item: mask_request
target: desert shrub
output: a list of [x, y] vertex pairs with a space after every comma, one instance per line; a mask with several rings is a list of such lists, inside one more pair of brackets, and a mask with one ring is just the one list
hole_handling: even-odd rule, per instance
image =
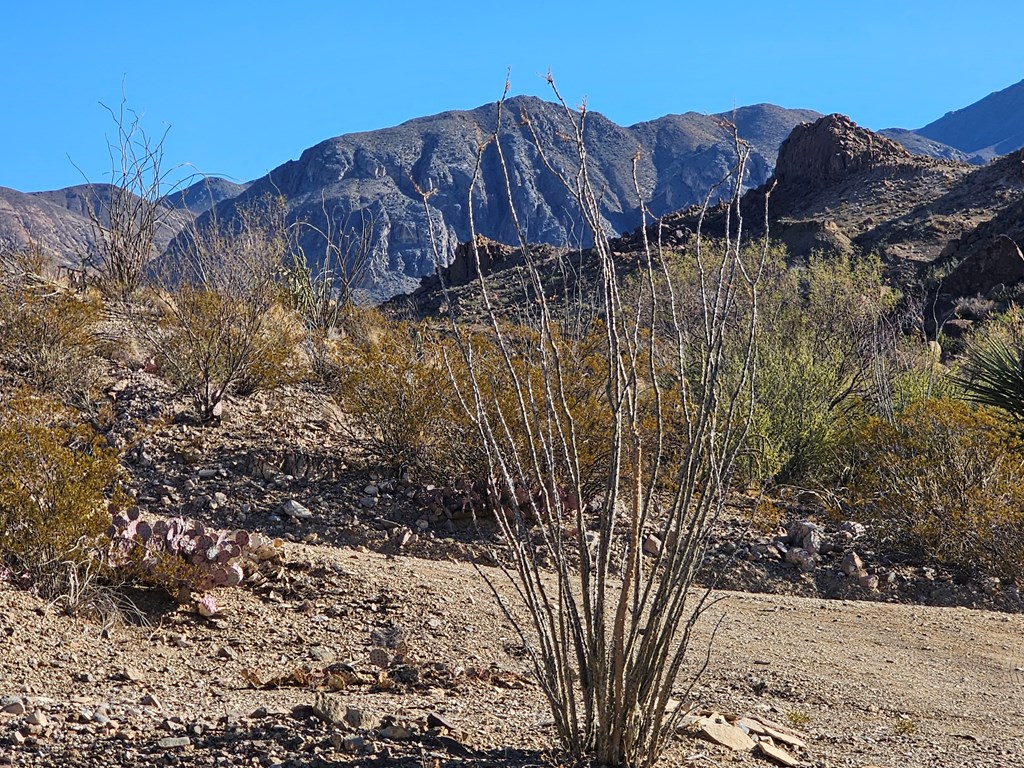
[[1024, 485], [1019, 481], [1024, 467], [1024, 442], [993, 409], [973, 408], [960, 400], [928, 399], [914, 403], [895, 416], [893, 421], [872, 417], [858, 428], [855, 439], [856, 463], [851, 485], [851, 497], [883, 546], [934, 562], [977, 569], [1019, 578], [1024, 555]]
[[4, 272], [0, 288], [0, 366], [19, 383], [56, 397], [68, 405], [82, 406], [89, 400], [96, 383], [98, 372], [98, 342], [95, 329], [102, 312], [102, 303], [86, 295], [75, 293], [59, 282], [48, 277], [42, 255], [32, 248], [0, 254], [0, 268]]
[[[585, 350], [572, 355], [578, 334], [563, 322], [543, 272], [526, 247], [525, 233], [519, 229], [523, 266], [520, 296], [491, 302], [493, 279], [477, 269], [477, 286], [485, 299], [486, 331], [455, 315], [451, 328], [466, 367], [458, 399], [478, 433], [487, 458], [487, 485], [509, 500], [508, 510], [494, 518], [503, 544], [500, 577], [481, 571], [524, 643], [539, 686], [548, 703], [565, 762], [643, 768], [653, 766], [677, 731], [685, 708], [669, 706], [670, 698], [692, 690], [682, 678], [701, 670], [688, 656], [693, 628], [708, 602], [690, 591], [703, 558], [711, 524], [721, 512], [747, 422], [740, 414], [751, 376], [754, 315], [736, 319], [741, 296], [755, 296], [764, 256], [749, 258], [738, 242], [724, 243], [718, 269], [706, 269], [693, 307], [677, 295], [660, 295], [665, 263], [651, 246], [643, 248], [631, 265], [612, 249], [597, 191], [591, 186], [584, 137], [587, 109], [573, 110], [563, 103], [565, 139], [574, 145], [580, 164], [564, 176], [547, 160], [547, 146], [534, 143], [546, 169], [572, 195], [585, 232], [594, 242], [586, 257], [595, 276], [594, 308], [575, 315], [601, 318], [596, 369], [588, 376]], [[601, 490], [592, 504], [571, 503], [587, 496], [588, 470], [580, 429], [590, 428], [578, 416], [592, 416], [599, 438], [592, 448]], [[677, 407], [682, 451], [670, 467], [661, 462], [666, 412]], [[478, 162], [497, 162], [511, 180], [520, 172], [507, 166], [497, 131], [479, 144]], [[735, 216], [748, 150], [737, 141], [737, 166], [723, 184], [733, 190], [725, 216]], [[506, 324], [500, 307], [529, 307], [533, 321], [526, 331]], [[477, 334], [487, 334], [498, 353], [496, 367], [478, 355]], [[733, 351], [745, 362], [725, 380], [726, 355]], [[541, 569], [537, 541], [549, 552], [554, 575]], [[623, 289], [620, 280], [625, 269], [637, 275], [633, 292]], [[480, 241], [470, 238], [470, 257], [481, 264]], [[523, 109], [516, 122], [532, 134], [531, 116]], [[655, 555], [644, 544], [651, 535], [662, 543]], [[515, 590], [499, 590], [496, 579], [509, 579]], [[633, 168], [636, 191], [640, 197], [637, 153]], [[698, 235], [693, 259], [703, 268]], [[513, 201], [509, 201], [513, 225], [520, 223]], [[583, 534], [591, 528], [601, 530], [595, 541]], [[678, 490], [673, 494], [659, 493], [664, 483]], [[429, 191], [421, 192], [429, 220]], [[569, 271], [565, 261], [552, 268]]]
[[86, 564], [91, 558], [110, 522], [106, 500], [118, 497], [118, 457], [95, 432], [79, 423], [52, 401], [22, 390], [8, 397], [0, 416], [0, 558], [10, 572], [42, 584], [67, 562]]
[[247, 395], [258, 389], [272, 389], [288, 381], [294, 373], [296, 347], [302, 332], [288, 311], [281, 305], [277, 275], [286, 243], [279, 201], [266, 201], [240, 212], [232, 225], [191, 232], [183, 253], [165, 266], [167, 272], [151, 295], [154, 307], [138, 306], [131, 310], [132, 323], [170, 380], [184, 393], [189, 395], [203, 421], [218, 415], [227, 394]]
[[882, 286], [880, 263], [873, 259], [853, 260], [842, 257], [812, 257], [806, 266], [788, 267], [776, 261], [769, 271], [760, 307], [755, 423], [757, 432], [765, 439], [762, 472], [783, 483], [801, 482], [823, 471], [832, 461], [837, 449], [849, 433], [850, 424], [868, 413], [875, 386], [874, 376], [878, 357], [890, 353], [890, 345], [880, 337], [880, 325], [894, 297]]
[[988, 323], [970, 338], [966, 352], [956, 373], [956, 380], [964, 389], [967, 398], [975, 402], [999, 409], [1018, 421], [1024, 419], [1024, 312], [1018, 307], [1013, 307], [1008, 312]]
[[338, 345], [336, 352], [336, 379], [333, 392], [339, 406], [349, 419], [347, 425], [351, 437], [374, 459], [390, 467], [412, 466], [447, 476], [456, 475], [466, 449], [455, 394], [451, 387], [441, 338], [425, 326], [403, 322], [391, 323], [379, 318], [375, 329]]

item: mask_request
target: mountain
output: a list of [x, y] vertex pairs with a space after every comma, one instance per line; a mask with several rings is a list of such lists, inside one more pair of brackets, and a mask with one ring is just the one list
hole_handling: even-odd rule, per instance
[[[365, 287], [379, 300], [411, 289], [436, 268], [431, 245], [431, 226], [442, 264], [450, 263], [458, 243], [470, 238], [467, 198], [481, 143], [480, 166], [472, 204], [477, 232], [500, 242], [517, 243], [515, 221], [506, 200], [506, 183], [496, 145], [486, 142], [498, 125], [498, 105], [491, 104], [467, 111], [450, 111], [377, 131], [345, 135], [323, 141], [254, 183], [240, 195], [221, 203], [198, 219], [201, 225], [214, 218], [225, 223], [239, 207], [269, 195], [284, 195], [290, 221], [307, 221], [323, 232], [329, 222], [335, 230], [372, 226], [372, 255]], [[612, 234], [632, 229], [640, 223], [639, 204], [634, 187], [632, 160], [639, 150], [638, 181], [652, 211], [657, 215], [700, 201], [733, 163], [732, 136], [722, 120], [734, 119], [744, 139], [752, 145], [748, 184], [755, 187], [770, 175], [779, 143], [795, 125], [818, 116], [813, 112], [758, 104], [724, 115], [676, 114], [624, 128], [593, 111], [587, 114], [584, 126], [592, 181], [601, 196], [602, 225]], [[560, 105], [521, 95], [506, 101], [498, 141], [510, 174], [512, 200], [526, 241], [564, 246], [586, 241], [588, 236], [567, 188], [546, 165], [571, 178], [578, 164], [571, 119]], [[302, 241], [307, 253], [324, 252], [319, 235], [310, 227]], [[430, 220], [418, 189], [429, 192]]]
[[[946, 333], [960, 332], [970, 324], [957, 314], [965, 299], [979, 295], [991, 302], [1019, 293], [1024, 283], [1024, 256], [1018, 246], [1024, 244], [1024, 148], [982, 166], [914, 154], [900, 144], [861, 127], [837, 113], [796, 127], [781, 146], [773, 175], [760, 187], [747, 191], [741, 202], [746, 238], [761, 236], [767, 201], [771, 236], [787, 245], [791, 258], [800, 259], [814, 252], [881, 257], [890, 282], [907, 294], [926, 299], [929, 327], [946, 322]], [[473, 250], [462, 245], [454, 262], [442, 272], [450, 292], [443, 294], [439, 278], [426, 278], [413, 295], [394, 304], [402, 310], [426, 315], [452, 311], [468, 315], [479, 311]], [[696, 206], [664, 216], [648, 228], [647, 239], [681, 251], [691, 246], [698, 225], [707, 236], [724, 235], [727, 208], [722, 203], [703, 212]], [[517, 249], [490, 242], [477, 241], [483, 271], [508, 274], [491, 282], [499, 305], [514, 306], [525, 256]], [[531, 259], [549, 273], [543, 282], [552, 295], [569, 294], [576, 289], [572, 281], [585, 280], [589, 254], [531, 248]], [[643, 246], [644, 236], [638, 229], [612, 241], [611, 250], [623, 258], [624, 270]]]
[[940, 159], [946, 159], [979, 165], [983, 164], [984, 160], [977, 156], [969, 154], [950, 146], [926, 137], [911, 130], [898, 128], [880, 130], [879, 134], [900, 144], [912, 153]]
[[54, 262], [65, 266], [77, 263], [77, 255], [85, 252], [91, 242], [92, 232], [89, 220], [52, 201], [46, 197], [19, 192], [8, 188], [0, 187], [0, 239], [8, 241], [17, 247], [26, 246], [30, 241], [35, 243], [52, 256]]
[[1024, 147], [1024, 80], [1000, 91], [995, 92], [968, 106], [951, 112], [921, 128], [911, 130], [896, 128], [879, 131], [885, 136], [902, 144], [913, 153], [939, 158], [956, 160], [981, 165], [997, 157]]
[[172, 208], [189, 211], [194, 216], [198, 216], [222, 202], [242, 194], [249, 187], [248, 183], [239, 184], [220, 177], [211, 176], [203, 178], [187, 187], [164, 196], [163, 201]]
[[963, 152], [988, 160], [1024, 147], [1024, 80], [1007, 88], [989, 95], [965, 108], [948, 113], [941, 118], [915, 131], [919, 135], [956, 148]]
[[[79, 265], [82, 255], [92, 249], [95, 235], [90, 215], [94, 210], [103, 222], [116, 188], [108, 184], [83, 184], [57, 190], [26, 193], [0, 187], [0, 237], [22, 247], [32, 241], [49, 253], [58, 265]], [[216, 204], [244, 191], [246, 186], [215, 177], [208, 177], [164, 198], [162, 202], [172, 214], [165, 217], [157, 236], [156, 249], [162, 252], [183, 226], [195, 216], [208, 210]]]

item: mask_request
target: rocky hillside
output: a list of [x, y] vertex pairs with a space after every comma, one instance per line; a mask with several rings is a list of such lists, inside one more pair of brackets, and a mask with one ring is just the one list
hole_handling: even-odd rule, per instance
[[0, 187], [0, 240], [10, 242], [19, 247], [33, 242], [52, 255], [58, 264], [74, 264], [76, 253], [84, 252], [88, 248], [92, 235], [89, 221], [83, 216], [74, 213], [46, 198]]
[[[495, 131], [498, 109], [492, 104], [469, 111], [455, 111], [413, 120], [393, 128], [332, 138], [305, 151], [298, 160], [283, 164], [238, 196], [217, 206], [219, 220], [229, 220], [235, 206], [268, 194], [285, 195], [291, 220], [306, 220], [323, 230], [329, 216], [336, 229], [372, 224], [374, 254], [368, 279], [373, 296], [382, 298], [410, 290], [435, 269], [428, 231], [428, 219], [418, 189], [429, 190], [433, 221], [443, 263], [449, 263], [457, 244], [470, 236], [466, 200], [480, 144]], [[584, 131], [590, 153], [592, 181], [602, 197], [603, 224], [611, 234], [629, 230], [639, 224], [639, 203], [634, 187], [630, 160], [640, 150], [639, 182], [656, 215], [692, 204], [723, 176], [733, 157], [730, 134], [723, 124], [723, 116], [734, 120], [755, 151], [750, 166], [750, 186], [758, 185], [771, 173], [779, 143], [795, 125], [817, 116], [814, 112], [759, 105], [736, 110], [735, 115], [673, 115], [629, 127], [619, 126], [597, 113], [588, 113]], [[576, 165], [576, 149], [567, 137], [573, 131], [563, 107], [533, 97], [515, 97], [506, 102], [499, 142], [510, 171], [513, 202], [527, 241], [567, 246], [588, 237], [567, 189], [544, 165], [530, 129], [534, 130], [552, 168], [571, 175]], [[502, 242], [518, 242], [497, 149], [492, 143], [484, 149], [473, 204], [477, 232]], [[309, 254], [324, 251], [317, 235], [310, 230], [305, 245]]]
[[[0, 187], [0, 239], [22, 246], [32, 241], [53, 257], [55, 264], [74, 265], [80, 263], [80, 257], [93, 247], [94, 233], [89, 210], [95, 211], [103, 218], [114, 188], [107, 184], [83, 184], [57, 190], [26, 193]], [[170, 211], [182, 214], [167, 216], [158, 238], [157, 249], [164, 250], [184, 223], [219, 203], [244, 191], [246, 186], [215, 177], [208, 177], [165, 197], [164, 203]]]
[[[891, 279], [907, 292], [918, 292], [939, 273], [947, 276], [931, 288], [939, 294], [934, 307], [940, 321], [953, 317], [960, 299], [977, 295], [999, 298], [1024, 280], [1024, 258], [1017, 246], [1024, 243], [1024, 149], [980, 167], [965, 163], [916, 155], [896, 142], [860, 127], [842, 115], [832, 115], [796, 127], [780, 148], [775, 171], [763, 186], [745, 193], [742, 205], [748, 237], [758, 234], [767, 192], [771, 235], [785, 243], [794, 258], [813, 253], [876, 254], [883, 259]], [[470, 280], [474, 272], [469, 248], [460, 248], [454, 263], [442, 273], [455, 289], [447, 299], [439, 295], [439, 280], [427, 279], [409, 301], [418, 312], [430, 313], [457, 301], [463, 313], [474, 305]], [[699, 209], [693, 208], [664, 216], [647, 234], [673, 248], [686, 248], [698, 224]], [[516, 250], [487, 243], [483, 249], [483, 268], [492, 273], [521, 266], [523, 259]], [[713, 236], [724, 234], [724, 210], [719, 206], [704, 216], [704, 232]], [[612, 242], [612, 250], [626, 255], [642, 246], [639, 230]], [[561, 260], [551, 252], [535, 252], [534, 259], [554, 275]], [[572, 274], [584, 275], [586, 254], [572, 254]], [[497, 283], [518, 284], [512, 277]]]

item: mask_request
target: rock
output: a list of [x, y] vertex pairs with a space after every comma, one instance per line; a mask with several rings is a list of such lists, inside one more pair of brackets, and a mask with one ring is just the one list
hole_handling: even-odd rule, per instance
[[697, 734], [708, 740], [736, 751], [751, 751], [756, 743], [740, 728], [727, 722], [722, 715], [715, 714], [698, 721], [695, 725]]
[[786, 530], [786, 543], [793, 547], [803, 548], [804, 542], [812, 532], [821, 532], [819, 526], [809, 521], [802, 521], [798, 520], [790, 523]]
[[0, 698], [0, 712], [15, 715], [22, 715], [26, 710], [25, 703], [21, 698], [9, 696]]
[[349, 735], [344, 737], [342, 744], [342, 748], [347, 752], [353, 753], [362, 751], [366, 746], [366, 741], [361, 735]]
[[315, 698], [312, 707], [313, 715], [324, 722], [330, 725], [340, 725], [345, 723], [348, 708], [343, 705], [338, 699], [325, 693], [318, 693]]
[[143, 679], [143, 675], [137, 668], [130, 666], [125, 666], [116, 678], [122, 681], [133, 682], [141, 682]]
[[191, 743], [190, 738], [186, 736], [182, 736], [180, 737], [168, 737], [162, 738], [157, 741], [158, 746], [163, 749], [172, 749], [186, 747]]
[[428, 713], [426, 722], [428, 728], [442, 728], [447, 730], [450, 732], [456, 732], [456, 728], [444, 719], [434, 713]]
[[652, 534], [645, 538], [642, 545], [642, 550], [644, 553], [653, 557], [657, 557], [660, 553], [663, 545], [661, 539]]
[[40, 727], [45, 727], [49, 724], [49, 720], [44, 711], [36, 710], [27, 715], [25, 721], [28, 725], [32, 725]]
[[292, 518], [299, 519], [308, 519], [313, 516], [311, 511], [307, 508], [293, 499], [288, 499], [282, 503], [281, 508], [284, 514]]
[[404, 527], [396, 532], [393, 538], [393, 540], [398, 548], [404, 547], [413, 542], [416, 538], [412, 531], [407, 527]]
[[383, 738], [395, 740], [407, 740], [412, 739], [415, 735], [413, 730], [403, 725], [395, 724], [383, 726], [379, 729], [379, 733]]
[[824, 551], [826, 544], [824, 537], [821, 531], [817, 529], [809, 530], [801, 543], [802, 547], [812, 555], [816, 555]]
[[840, 526], [840, 530], [850, 534], [854, 537], [862, 536], [867, 531], [864, 525], [858, 522], [852, 521], [844, 521]]
[[370, 497], [375, 497], [379, 495], [380, 491], [378, 486], [373, 484], [368, 484], [363, 490], [364, 495]]
[[792, 547], [787, 550], [785, 557], [786, 561], [797, 566], [803, 572], [808, 572], [813, 570], [815, 566], [815, 558], [811, 553], [804, 549], [797, 547]]
[[840, 566], [841, 571], [848, 576], [852, 576], [858, 572], [864, 570], [864, 564], [862, 560], [856, 552], [850, 551], [843, 559]]
[[378, 497], [374, 496], [364, 496], [360, 498], [359, 503], [361, 507], [368, 509], [372, 508], [376, 506], [378, 502]]
[[877, 575], [869, 574], [866, 573], [858, 577], [858, 582], [862, 589], [869, 592], [877, 592], [879, 588], [879, 579]]
[[768, 741], [762, 741], [757, 742], [756, 748], [758, 753], [763, 755], [774, 762], [789, 768], [794, 768], [799, 765], [799, 761], [786, 750]]
[[344, 723], [353, 728], [361, 728], [364, 719], [362, 710], [356, 707], [351, 706], [347, 706], [343, 717]]

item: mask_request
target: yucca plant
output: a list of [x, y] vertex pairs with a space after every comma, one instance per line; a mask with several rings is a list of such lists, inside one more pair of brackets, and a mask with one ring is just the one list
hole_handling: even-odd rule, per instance
[[990, 337], [970, 347], [956, 379], [964, 387], [967, 400], [1004, 410], [1017, 420], [1024, 420], [1024, 347], [999, 338]]

